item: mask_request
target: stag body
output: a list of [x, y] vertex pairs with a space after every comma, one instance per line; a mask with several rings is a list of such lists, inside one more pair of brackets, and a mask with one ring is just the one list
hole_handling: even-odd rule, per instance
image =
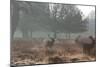
[[45, 54], [48, 56], [52, 56], [52, 55], [54, 52], [52, 48], [55, 42], [55, 39], [51, 37], [48, 38], [50, 39], [46, 39], [42, 42], [44, 42], [46, 51]]
[[95, 40], [92, 36], [86, 37], [81, 37], [81, 36], [77, 38], [76, 41], [78, 43], [82, 45], [83, 49], [83, 53], [89, 55], [91, 55], [92, 50], [93, 51], [94, 53], [93, 53], [95, 56], [95, 50], [94, 52], [93, 50], [95, 47], [95, 43], [96, 45]]
[[53, 38], [51, 38], [47, 40], [46, 43], [45, 47], [52, 48], [53, 44], [54, 46], [55, 39]]

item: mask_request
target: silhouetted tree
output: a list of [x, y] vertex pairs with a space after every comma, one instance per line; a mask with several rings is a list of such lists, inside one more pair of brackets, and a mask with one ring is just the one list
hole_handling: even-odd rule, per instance
[[[31, 13], [29, 12], [30, 10], [29, 6], [30, 8], [30, 6], [28, 2], [27, 3], [22, 1], [23, 2], [15, 0], [10, 0], [11, 4], [10, 6], [11, 8], [11, 14], [10, 12], [11, 16], [10, 14], [11, 18], [11, 37], [12, 39], [14, 35], [14, 31], [15, 32], [19, 22], [20, 17], [20, 13], [19, 15], [20, 11], [22, 11], [26, 13]], [[26, 4], [27, 6], [28, 7], [25, 6]]]
[[[20, 19], [20, 23], [19, 26], [21, 30], [23, 33], [23, 37], [25, 38], [32, 37], [32, 32], [39, 31], [49, 31], [47, 30], [51, 28], [48, 28], [51, 26], [47, 23], [50, 22], [49, 9], [49, 5], [48, 7], [49, 4], [40, 3], [34, 2], [36, 3], [33, 2], [27, 3], [32, 6], [30, 8], [32, 9], [28, 11], [30, 11], [30, 13], [28, 13], [22, 12], [21, 16], [23, 17]], [[24, 3], [23, 6], [25, 7]], [[28, 9], [28, 7], [25, 8]], [[24, 37], [25, 36], [27, 37]]]
[[58, 4], [54, 4], [52, 9], [51, 16], [52, 17], [54, 22], [54, 26], [52, 27], [54, 31], [59, 32], [70, 33], [68, 34], [73, 33], [83, 32], [87, 30], [87, 25], [88, 21], [85, 19], [84, 21], [82, 18], [82, 12], [74, 5], [70, 5]]

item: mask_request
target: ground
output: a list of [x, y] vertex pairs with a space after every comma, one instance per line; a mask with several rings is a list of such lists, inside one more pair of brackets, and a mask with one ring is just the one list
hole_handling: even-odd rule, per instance
[[37, 64], [47, 64], [62, 63], [67, 63], [74, 62], [89, 61], [94, 61], [96, 60], [96, 56], [90, 56], [83, 53], [83, 49], [81, 45], [76, 43], [74, 40], [62, 39], [56, 40], [52, 48], [48, 48], [44, 46], [47, 44], [43, 42], [43, 39], [38, 39], [26, 40], [20, 39], [16, 39], [12, 41], [11, 46], [11, 64], [20, 65], [28, 65], [32, 64], [30, 65]]

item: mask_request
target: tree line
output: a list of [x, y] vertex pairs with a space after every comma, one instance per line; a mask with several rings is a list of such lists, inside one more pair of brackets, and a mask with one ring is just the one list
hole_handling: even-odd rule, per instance
[[[55, 33], [53, 34], [53, 38], [57, 38], [57, 34], [60, 33], [65, 33], [67, 38], [69, 36], [70, 39], [70, 34], [73, 33], [78, 33], [87, 31], [88, 18], [87, 20], [87, 18], [83, 19], [83, 13], [75, 6], [77, 5], [69, 5], [63, 4], [53, 3], [55, 4], [51, 3], [45, 3], [35, 2], [21, 1], [11, 0], [11, 31], [12, 33], [11, 34], [13, 38], [14, 34], [15, 30], [16, 32], [16, 28], [19, 28], [21, 31], [23, 35], [23, 38], [32, 38], [32, 33], [34, 33], [36, 31], [51, 32]], [[49, 33], [48, 35], [50, 35]]]

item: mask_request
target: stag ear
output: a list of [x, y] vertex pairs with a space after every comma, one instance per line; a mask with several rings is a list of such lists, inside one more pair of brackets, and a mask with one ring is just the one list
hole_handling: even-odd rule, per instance
[[51, 38], [50, 35], [51, 34], [48, 34], [48, 38]]

